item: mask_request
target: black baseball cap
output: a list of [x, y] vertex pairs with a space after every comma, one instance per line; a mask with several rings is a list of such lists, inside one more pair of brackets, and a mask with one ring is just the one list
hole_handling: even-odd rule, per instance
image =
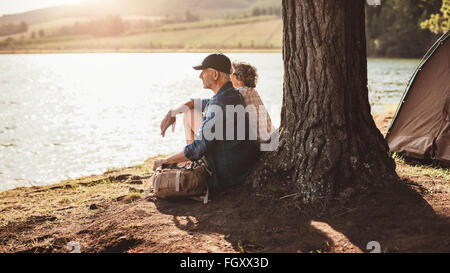
[[204, 59], [201, 65], [194, 66], [193, 68], [196, 70], [202, 70], [208, 68], [212, 68], [224, 73], [229, 74], [231, 73], [231, 62], [229, 58], [223, 54], [219, 53], [215, 53], [208, 56]]

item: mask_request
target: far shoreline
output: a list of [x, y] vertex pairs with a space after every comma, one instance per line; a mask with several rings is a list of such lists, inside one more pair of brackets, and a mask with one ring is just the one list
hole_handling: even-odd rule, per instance
[[115, 53], [207, 53], [216, 52], [239, 53], [282, 53], [282, 50], [280, 48], [276, 49], [263, 49], [254, 49], [233, 48], [221, 49], [183, 49], [178, 49], [91, 49], [69, 50], [60, 50], [32, 49], [28, 50], [24, 49], [12, 50], [0, 50], [0, 54], [54, 54], [75, 54], [77, 53], [84, 54]]
[[[111, 54], [115, 53], [122, 54], [124, 53], [129, 54], [138, 54], [161, 53], [211, 53], [215, 52], [232, 53], [245, 53], [249, 54], [268, 53], [273, 53], [282, 54], [282, 49], [280, 48], [273, 49], [273, 48], [262, 49], [240, 48], [216, 49], [183, 49], [178, 49], [94, 49], [86, 50], [88, 49], [72, 50], [43, 50], [37, 49], [27, 50], [23, 49], [15, 50], [0, 50], [0, 55], [21, 55], [52, 54]], [[367, 56], [367, 59], [376, 60], [385, 60], [389, 59], [402, 60], [414, 60], [419, 61], [422, 59], [418, 58], [392, 57], [382, 56]]]

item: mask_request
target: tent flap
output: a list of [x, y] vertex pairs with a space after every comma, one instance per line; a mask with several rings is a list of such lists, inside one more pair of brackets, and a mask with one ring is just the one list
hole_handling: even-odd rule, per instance
[[401, 106], [399, 107], [386, 136], [390, 151], [397, 152], [406, 156], [421, 159], [434, 159], [446, 165], [450, 163], [450, 45], [449, 32], [446, 32], [433, 46], [428, 52], [414, 74], [410, 84], [405, 92]]

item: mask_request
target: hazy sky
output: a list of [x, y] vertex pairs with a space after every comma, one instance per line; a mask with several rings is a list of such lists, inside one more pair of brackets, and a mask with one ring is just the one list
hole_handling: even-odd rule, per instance
[[66, 4], [79, 4], [80, 2], [86, 0], [0, 0], [0, 16], [4, 14], [11, 14], [23, 12], [35, 9], [43, 8], [51, 6], [54, 6]]

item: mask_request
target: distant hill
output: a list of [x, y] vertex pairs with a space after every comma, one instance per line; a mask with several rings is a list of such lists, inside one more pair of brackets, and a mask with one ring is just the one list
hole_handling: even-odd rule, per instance
[[153, 16], [163, 16], [170, 15], [174, 16], [183, 14], [188, 10], [197, 14], [205, 18], [224, 17], [231, 14], [250, 12], [252, 8], [258, 7], [281, 6], [281, 0], [150, 0], [91, 0], [78, 5], [67, 5], [52, 7], [30, 11], [18, 14], [0, 16], [0, 24], [26, 22], [28, 25], [39, 24], [68, 17], [86, 17], [101, 16], [109, 14], [116, 14], [124, 16], [134, 15]]
[[62, 18], [73, 13], [80, 6], [70, 5], [64, 5], [62, 6], [58, 6], [41, 9], [34, 10], [22, 13], [9, 15], [3, 15], [0, 19], [0, 24], [14, 23], [25, 22], [29, 25], [37, 24], [46, 22], [57, 19]]

